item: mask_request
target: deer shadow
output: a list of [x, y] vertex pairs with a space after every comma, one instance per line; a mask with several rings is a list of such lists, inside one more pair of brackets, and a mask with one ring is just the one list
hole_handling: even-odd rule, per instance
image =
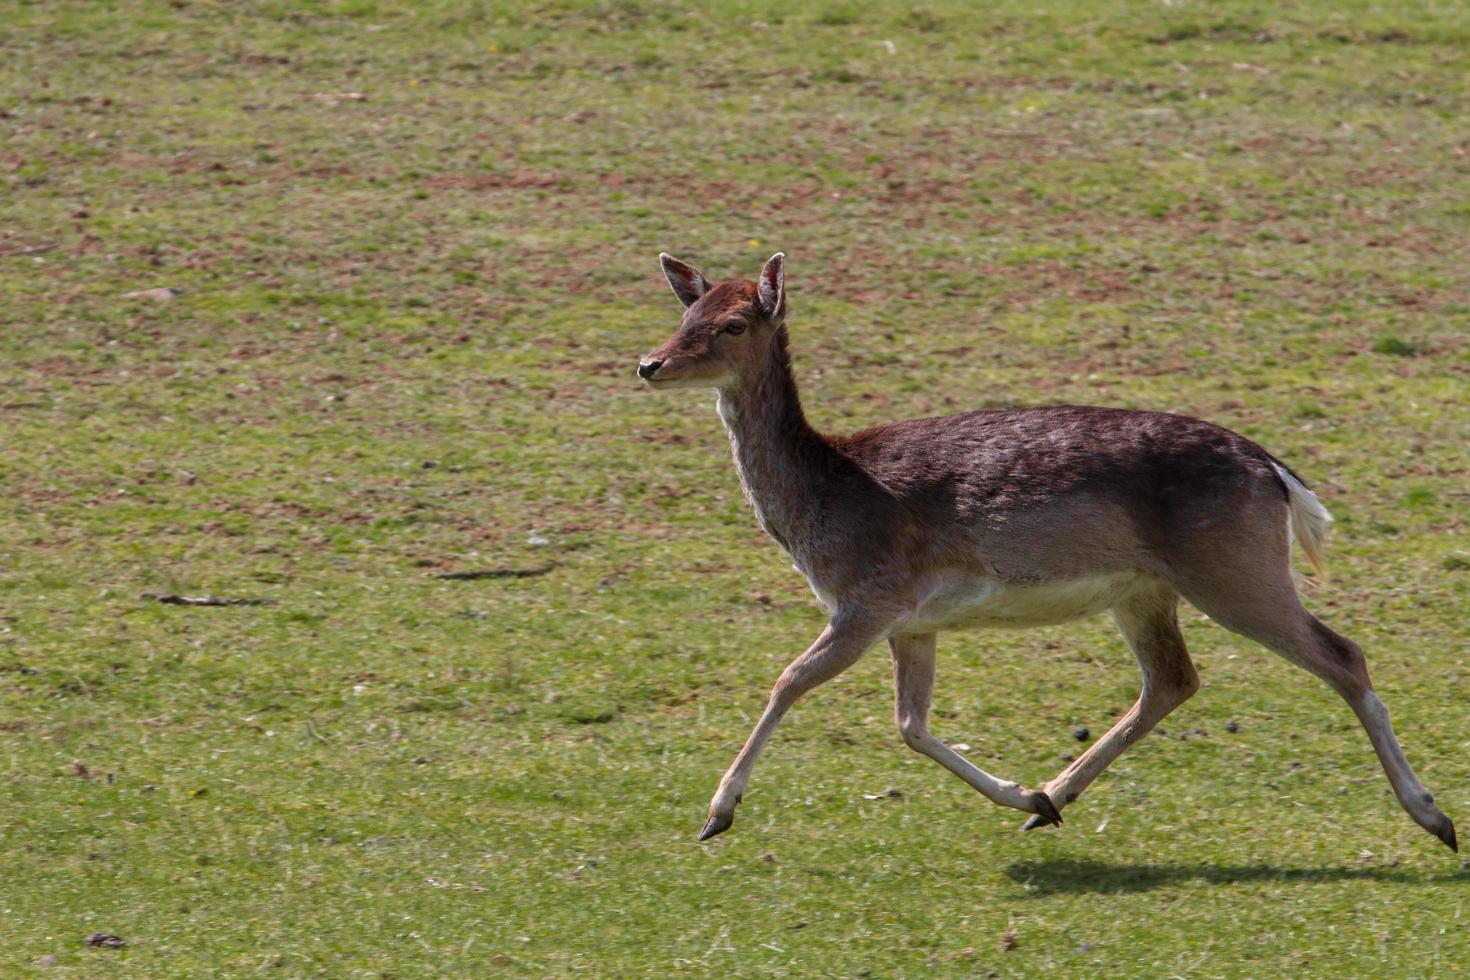
[[1112, 863], [1103, 861], [1056, 858], [1012, 863], [1004, 871], [1015, 884], [1027, 886], [1026, 896], [1037, 898], [1060, 894], [1114, 894], [1143, 892], [1185, 883], [1231, 884], [1255, 881], [1310, 884], [1349, 881], [1395, 882], [1409, 884], [1425, 884], [1441, 882], [1470, 882], [1470, 868], [1458, 868], [1452, 871], [1427, 873], [1421, 870], [1380, 866], [1348, 867], [1329, 866], [1321, 867], [1283, 866], [1260, 863], [1243, 865], [1203, 863], [1177, 864], [1143, 863]]

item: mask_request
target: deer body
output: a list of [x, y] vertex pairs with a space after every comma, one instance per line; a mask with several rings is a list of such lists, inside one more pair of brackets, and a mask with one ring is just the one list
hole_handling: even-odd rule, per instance
[[1136, 573], [1117, 572], [1029, 585], [1008, 584], [995, 577], [962, 573], [940, 577], [920, 596], [914, 612], [902, 625], [902, 632], [916, 633], [979, 628], [1022, 628], [1055, 625], [1105, 612], [1140, 586], [1144, 577]]
[[[1070, 406], [972, 413], [882, 425], [844, 437], [818, 434], [802, 413], [787, 350], [783, 256], [776, 255], [754, 283], [710, 283], [696, 270], [663, 255], [665, 273], [687, 311], [678, 334], [640, 363], [639, 375], [653, 387], [714, 386], [742, 485], [762, 527], [790, 556], [832, 618], [818, 640], [781, 674], [764, 713], [715, 794], [701, 840], [728, 829], [757, 756], [784, 713], [804, 693], [842, 672], [876, 642], [887, 639], [894, 660], [897, 723], [907, 745], [931, 757], [993, 801], [1033, 814], [1025, 829], [1061, 822], [1060, 813], [1114, 758], [1199, 688], [1175, 618], [1181, 595], [1224, 626], [1258, 641], [1327, 681], [1358, 714], [1403, 806], [1419, 824], [1455, 848], [1454, 828], [1412, 772], [1369, 681], [1361, 650], [1313, 618], [1298, 602], [1289, 561], [1293, 536], [1320, 565], [1320, 540], [1329, 516], [1297, 476], [1253, 441], [1207, 422], [1168, 414]], [[927, 718], [935, 670], [936, 634], [941, 630], [1049, 625], [1110, 611], [1144, 670], [1144, 689], [1131, 711], [1042, 790], [1030, 790], [980, 770], [928, 731]]]

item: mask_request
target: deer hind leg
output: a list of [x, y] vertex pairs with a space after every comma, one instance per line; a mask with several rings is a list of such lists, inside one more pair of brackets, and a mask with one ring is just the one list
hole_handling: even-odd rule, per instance
[[[1046, 794], [1061, 808], [1071, 803], [1120, 755], [1149, 732], [1161, 720], [1191, 697], [1199, 688], [1198, 677], [1179, 631], [1176, 610], [1178, 596], [1163, 584], [1135, 594], [1112, 610], [1112, 616], [1138, 661], [1143, 675], [1142, 690], [1134, 705], [1106, 733], [1044, 787]], [[1046, 825], [1034, 817], [1023, 825], [1023, 831]]]
[[1032, 818], [1045, 823], [1061, 823], [1061, 817], [1046, 793], [1027, 789], [1013, 782], [998, 779], [970, 763], [929, 731], [927, 720], [934, 682], [936, 654], [936, 633], [902, 634], [890, 637], [896, 692], [895, 715], [898, 727], [905, 742], [910, 748], [936, 761], [994, 803], [1037, 815]]
[[1227, 629], [1250, 638], [1324, 680], [1347, 702], [1365, 729], [1398, 800], [1415, 822], [1455, 851], [1459, 850], [1452, 821], [1438, 809], [1432, 796], [1412, 770], [1393, 731], [1387, 709], [1372, 687], [1363, 653], [1356, 644], [1331, 630], [1302, 607], [1284, 561], [1279, 575], [1268, 576], [1247, 591], [1241, 588], [1244, 577], [1214, 588], [1196, 586], [1183, 592], [1187, 599]]

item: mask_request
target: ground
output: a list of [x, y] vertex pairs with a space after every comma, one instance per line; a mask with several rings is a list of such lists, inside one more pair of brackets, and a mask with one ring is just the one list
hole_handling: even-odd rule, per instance
[[[883, 650], [799, 706], [770, 745], [731, 832], [698, 845], [707, 801], [780, 670], [822, 627], [811, 594], [748, 514], [708, 394], [641, 391], [632, 369], [678, 322], [655, 256], [666, 249], [719, 277], [752, 276], [771, 251], [786, 251], [795, 362], [812, 420], [826, 430], [975, 407], [1081, 401], [1197, 414], [1252, 436], [1303, 474], [1335, 514], [1328, 581], [1305, 601], [1364, 648], [1410, 758], [1445, 810], [1469, 831], [1469, 470], [1470, 10], [1456, 4], [931, 2], [903, 9], [870, 2], [193, 2], [15, 3], [0, 22], [0, 846], [6, 858], [0, 973], [89, 976], [804, 975], [1452, 976], [1470, 970], [1466, 866], [1400, 812], [1352, 715], [1323, 685], [1186, 608], [1182, 618], [1205, 688], [1067, 810], [1065, 827], [1032, 833], [898, 740]], [[1054, 629], [942, 636], [935, 732], [1000, 776], [1041, 785], [1131, 703], [1138, 674], [1103, 618]], [[274, 606], [166, 606], [150, 594], [266, 599]], [[499, 568], [539, 573], [452, 581], [437, 575]]]

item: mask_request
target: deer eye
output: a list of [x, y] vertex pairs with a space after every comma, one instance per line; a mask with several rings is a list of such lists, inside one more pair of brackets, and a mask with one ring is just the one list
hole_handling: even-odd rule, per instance
[[743, 333], [747, 327], [745, 323], [737, 320], [727, 323], [724, 328], [725, 332], [733, 335], [737, 335]]

